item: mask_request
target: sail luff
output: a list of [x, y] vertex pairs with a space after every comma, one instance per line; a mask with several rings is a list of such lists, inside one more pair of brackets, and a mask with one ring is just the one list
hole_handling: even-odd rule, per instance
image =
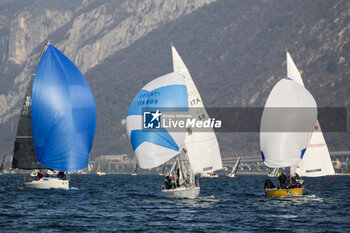
[[[194, 173], [199, 174], [204, 173], [208, 173], [212, 172], [216, 170], [222, 169], [222, 164], [219, 146], [214, 130], [211, 128], [209, 132], [203, 132], [199, 133], [187, 131], [185, 138], [185, 144], [187, 151], [187, 155], [192, 168]], [[196, 117], [198, 119], [199, 116], [204, 116], [204, 119], [208, 119], [209, 117], [204, 107], [202, 99], [199, 93], [187, 68], [177, 51], [173, 45], [171, 45], [172, 51], [173, 68], [174, 72], [178, 72], [185, 76], [186, 83], [188, 95], [188, 102], [192, 116]]]
[[36, 71], [41, 60], [50, 42], [48, 40], [45, 44], [33, 69], [33, 71], [30, 75], [30, 80], [27, 86], [24, 100], [20, 114], [17, 127], [17, 131], [15, 140], [14, 144], [12, 164], [12, 169], [21, 169], [25, 170], [40, 169], [45, 169], [45, 167], [38, 162], [35, 151], [34, 145], [32, 128], [31, 109], [32, 93], [32, 89]]

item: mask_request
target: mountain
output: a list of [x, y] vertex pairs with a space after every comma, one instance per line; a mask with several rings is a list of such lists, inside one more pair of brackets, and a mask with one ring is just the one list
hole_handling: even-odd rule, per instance
[[[53, 44], [67, 55], [85, 75], [94, 93], [98, 109], [98, 119], [95, 140], [92, 155], [132, 153], [125, 131], [125, 116], [129, 105], [140, 88], [151, 80], [172, 71], [170, 41], [174, 44], [188, 67], [206, 106], [225, 107], [262, 107], [273, 85], [286, 75], [285, 48], [287, 47], [302, 74], [305, 85], [314, 96], [319, 106], [332, 107], [348, 107], [350, 102], [349, 93], [349, 69], [350, 3], [344, 0], [330, 1], [279, 1], [275, 0], [253, 1], [205, 0], [171, 1], [131, 0], [109, 1], [105, 0], [55, 1], [14, 1], [8, 0], [0, 3], [0, 58], [1, 76], [0, 97], [0, 152], [11, 152], [18, 114], [28, 79], [45, 39], [50, 37]], [[232, 157], [238, 154], [259, 154], [259, 141], [257, 133], [219, 133], [218, 137], [223, 157]], [[325, 136], [331, 150], [348, 150], [349, 133], [326, 133]]]

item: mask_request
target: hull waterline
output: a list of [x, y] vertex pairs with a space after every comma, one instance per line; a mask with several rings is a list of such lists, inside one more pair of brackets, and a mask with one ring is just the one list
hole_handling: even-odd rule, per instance
[[44, 177], [37, 181], [36, 180], [28, 182], [26, 181], [25, 180], [24, 185], [26, 188], [39, 189], [63, 189], [68, 190], [69, 188], [69, 180], [64, 180], [57, 178]]
[[295, 188], [293, 189], [265, 189], [264, 191], [267, 197], [299, 197], [303, 195], [304, 188]]
[[176, 199], [194, 199], [198, 197], [200, 192], [200, 187], [178, 187], [180, 188], [172, 189], [163, 189], [162, 191], [163, 195], [167, 198]]

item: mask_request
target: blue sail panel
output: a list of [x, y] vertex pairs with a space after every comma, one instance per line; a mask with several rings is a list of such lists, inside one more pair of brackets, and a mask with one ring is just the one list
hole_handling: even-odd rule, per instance
[[83, 169], [88, 165], [89, 155], [92, 146], [95, 133], [96, 123], [96, 104], [91, 90], [85, 78], [76, 66], [61, 52], [53, 46], [49, 45], [40, 62], [36, 71], [32, 92], [32, 123], [35, 151], [39, 162], [46, 167], [54, 170], [65, 171], [75, 171]]
[[187, 89], [184, 76], [178, 73], [172, 73], [158, 78], [147, 84], [135, 97], [130, 106], [127, 114], [126, 123], [128, 135], [138, 161], [138, 165], [142, 168], [150, 168], [158, 166], [176, 156], [179, 152], [184, 142], [185, 135], [185, 131], [181, 132], [168, 132], [165, 128], [161, 128], [155, 131], [148, 131], [142, 127], [142, 122], [144, 122], [142, 108], [160, 108], [162, 112], [165, 111], [173, 112], [180, 111], [188, 111], [188, 98]]
[[187, 110], [188, 99], [187, 94], [187, 89], [185, 85], [168, 85], [170, 86], [165, 86], [152, 90], [153, 91], [142, 90], [137, 94], [130, 106], [128, 111], [127, 116], [132, 115], [142, 115], [142, 108], [146, 107], [153, 108], [170, 108], [174, 111], [178, 110], [181, 111], [185, 109]]

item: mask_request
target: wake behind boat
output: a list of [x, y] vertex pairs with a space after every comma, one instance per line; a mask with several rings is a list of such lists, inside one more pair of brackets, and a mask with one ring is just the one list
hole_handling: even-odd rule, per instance
[[[84, 169], [87, 165], [90, 152], [95, 132], [96, 120], [96, 105], [91, 90], [84, 77], [75, 65], [61, 52], [48, 42], [44, 46], [38, 63], [35, 67], [25, 94], [25, 100], [23, 104], [19, 119], [14, 147], [14, 153], [12, 164], [12, 169], [35, 170], [39, 170], [34, 176], [28, 175], [25, 180], [24, 186], [29, 188], [48, 189], [52, 188], [57, 189], [69, 189], [69, 177], [66, 172], [76, 171]], [[60, 171], [57, 174], [53, 173], [50, 174], [50, 170]]]

